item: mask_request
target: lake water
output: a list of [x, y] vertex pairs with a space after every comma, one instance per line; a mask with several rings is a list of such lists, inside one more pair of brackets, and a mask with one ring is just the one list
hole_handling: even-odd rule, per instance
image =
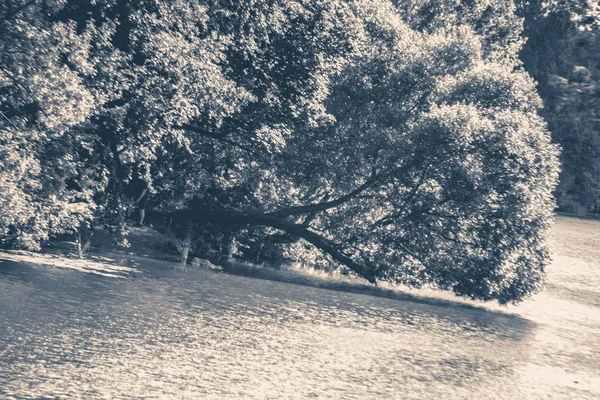
[[600, 398], [600, 256], [600, 222], [560, 218], [550, 238], [555, 257], [545, 291], [521, 305], [508, 307], [433, 300], [419, 295], [410, 301], [237, 276], [192, 268], [181, 269], [172, 264], [140, 259], [129, 267], [106, 276], [67, 268], [56, 268], [15, 261], [0, 261], [0, 398], [165, 398], [188, 399], [211, 398], [318, 398], [475, 399]]

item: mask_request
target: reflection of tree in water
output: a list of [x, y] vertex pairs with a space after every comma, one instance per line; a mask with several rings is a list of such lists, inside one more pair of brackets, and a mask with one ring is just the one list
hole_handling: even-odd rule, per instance
[[[349, 395], [363, 393], [374, 381], [382, 393], [404, 390], [426, 393], [426, 386], [432, 391], [488, 390], [512, 379], [509, 366], [527, 344], [531, 323], [519, 318], [485, 310], [429, 300], [417, 303], [299, 285], [214, 273], [200, 269], [168, 269], [160, 262], [149, 261], [141, 264], [135, 279], [110, 279], [80, 272], [4, 263], [0, 278], [0, 301], [5, 305], [0, 312], [0, 329], [10, 328], [10, 334], [0, 337], [0, 347], [9, 348], [11, 377], [0, 374], [1, 392], [43, 396], [60, 389], [75, 397], [85, 389], [108, 395], [127, 394], [138, 396], [174, 393], [220, 393], [226, 397], [240, 392], [251, 398], [266, 393], [259, 391], [258, 377], [269, 376], [270, 382], [262, 390], [283, 396], [310, 390], [324, 394], [330, 393], [332, 382]], [[35, 383], [29, 390], [14, 384], [26, 379]], [[36, 355], [32, 359], [21, 354]]]

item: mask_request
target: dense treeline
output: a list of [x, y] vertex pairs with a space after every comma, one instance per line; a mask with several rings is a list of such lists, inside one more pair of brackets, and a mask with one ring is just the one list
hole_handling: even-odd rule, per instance
[[548, 258], [544, 238], [555, 205], [553, 195], [558, 173], [558, 148], [551, 142], [534, 81], [523, 69], [518, 57], [524, 41], [517, 7], [511, 1], [443, 1], [407, 2], [380, 0], [256, 0], [238, 1], [12, 0], [0, 5], [0, 103], [2, 135], [0, 139], [0, 239], [5, 246], [34, 248], [52, 236], [75, 230], [97, 217], [119, 241], [126, 241], [124, 188], [133, 178], [144, 178], [150, 185], [156, 212], [168, 216], [173, 231], [194, 236], [194, 251], [201, 254], [226, 241], [238, 257], [255, 257], [258, 249], [270, 257], [336, 265], [374, 282], [381, 280], [418, 286], [428, 284], [483, 300], [516, 301], [540, 288]]
[[525, 24], [524, 34], [528, 39], [520, 55], [525, 68], [538, 83], [538, 90], [545, 104], [543, 115], [548, 123], [554, 139], [562, 148], [562, 169], [556, 194], [561, 211], [579, 214], [600, 214], [600, 2], [586, 0], [550, 1], [531, 0], [525, 3], [522, 8]]

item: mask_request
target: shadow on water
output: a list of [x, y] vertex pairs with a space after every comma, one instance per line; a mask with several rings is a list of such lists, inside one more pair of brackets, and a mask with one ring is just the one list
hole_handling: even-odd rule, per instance
[[198, 302], [209, 301], [209, 307], [213, 307], [243, 311], [245, 301], [253, 302], [253, 296], [262, 298], [261, 305], [266, 308], [258, 312], [279, 314], [285, 319], [285, 310], [273, 309], [272, 305], [290, 302], [311, 303], [316, 307], [331, 307], [373, 317], [373, 308], [361, 305], [375, 303], [394, 313], [397, 318], [402, 313], [401, 322], [412, 325], [416, 322], [408, 315], [414, 313], [453, 321], [463, 326], [475, 326], [480, 330], [503, 335], [503, 328], [509, 336], [524, 334], [535, 328], [535, 323], [517, 315], [493, 310], [459, 301], [430, 297], [359, 283], [332, 280], [303, 274], [287, 270], [277, 270], [270, 268], [259, 268], [242, 263], [230, 262], [223, 265], [225, 273], [189, 266], [183, 267], [179, 264], [128, 255], [125, 264], [137, 267], [128, 274], [123, 275], [118, 279], [70, 269], [40, 267], [25, 263], [0, 261], [0, 284], [3, 278], [35, 287], [43, 292], [61, 292], [63, 296], [70, 296], [80, 303], [94, 302], [112, 296], [122, 298], [137, 293], [146, 294], [156, 292], [172, 297], [167, 301], [175, 304], [182, 302], [198, 309]]
[[488, 309], [484, 307], [460, 301], [455, 301], [448, 299], [429, 297], [412, 293], [402, 292], [389, 288], [356, 282], [341, 281], [318, 277], [295, 272], [291, 270], [277, 270], [272, 268], [258, 267], [242, 263], [229, 262], [223, 265], [224, 271], [229, 274], [250, 278], [266, 280], [302, 286], [369, 296], [438, 307], [447, 307], [476, 312], [482, 312], [489, 315], [496, 315], [501, 318], [507, 318], [522, 322], [524, 326], [534, 323], [516, 315]]
[[[476, 398], [548, 398], [558, 393], [560, 398], [596, 398], [597, 312], [594, 289], [596, 264], [564, 258], [552, 265], [556, 274], [545, 293], [513, 314], [447, 298], [432, 298], [434, 294], [404, 293], [381, 287], [308, 275], [300, 272], [227, 264], [227, 273], [139, 257], [103, 253], [96, 259], [99, 266], [70, 265], [65, 268], [42, 266], [31, 257], [23, 262], [0, 261], [0, 398], [124, 398], [124, 393], [131, 398], [308, 398], [316, 395], [329, 398], [436, 398], [453, 399]], [[589, 240], [583, 231], [576, 241]], [[574, 228], [561, 235], [573, 236]]]
[[[489, 376], [489, 385], [497, 385], [499, 375], [510, 380], [513, 373], [512, 361], [525, 351], [535, 329], [534, 323], [520, 317], [450, 301], [427, 298], [341, 282], [331, 282], [290, 272], [253, 268], [228, 268], [230, 273], [218, 273], [210, 270], [135, 257], [130, 257], [138, 265], [135, 272], [121, 278], [108, 277], [66, 268], [54, 268], [13, 261], [0, 262], [0, 393], [18, 398], [41, 398], [60, 390], [74, 397], [117, 397], [126, 388], [132, 396], [165, 395], [192, 388], [199, 399], [218, 392], [225, 397], [255, 391], [258, 376], [272, 376], [277, 381], [285, 381], [290, 374], [301, 374], [308, 388], [315, 386], [327, 392], [330, 382], [344, 382], [346, 389], [359, 394], [367, 381], [389, 376], [399, 376], [427, 389], [428, 385], [472, 385]], [[139, 380], [139, 374], [153, 376], [146, 386], [127, 386]], [[404, 386], [394, 379], [385, 386], [392, 393]], [[237, 383], [225, 388], [221, 380], [223, 376], [236, 377]], [[360, 376], [355, 376], [348, 367], [362, 364]], [[82, 384], [96, 391], [82, 394]], [[293, 388], [274, 385], [284, 392]], [[204, 376], [201, 380], [195, 374], [199, 369]], [[28, 390], [20, 382], [30, 382]], [[390, 375], [388, 369], [402, 372]], [[184, 381], [180, 376], [190, 373]]]

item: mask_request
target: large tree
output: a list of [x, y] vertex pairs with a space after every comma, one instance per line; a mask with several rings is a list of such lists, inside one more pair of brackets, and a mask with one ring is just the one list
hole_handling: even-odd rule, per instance
[[[42, 21], [48, 31], [58, 26], [69, 27], [69, 41], [79, 50], [57, 55], [56, 65], [67, 68], [84, 92], [93, 98], [92, 106], [66, 133], [76, 143], [89, 136], [96, 139], [94, 151], [87, 159], [108, 177], [107, 196], [95, 198], [108, 213], [118, 211], [120, 186], [130, 177], [122, 155], [149, 167], [147, 175], [164, 212], [174, 221], [192, 222], [192, 229], [212, 228], [233, 235], [239, 248], [248, 248], [259, 237], [282, 243], [277, 250], [299, 260], [320, 253], [327, 262], [342, 266], [373, 282], [383, 280], [419, 286], [427, 283], [474, 298], [504, 302], [520, 299], [540, 287], [547, 258], [543, 240], [554, 205], [552, 196], [557, 174], [557, 152], [539, 115], [541, 104], [532, 79], [517, 66], [518, 26], [510, 6], [502, 8], [508, 22], [498, 31], [482, 29], [481, 20], [501, 18], [482, 5], [461, 11], [452, 25], [415, 20], [407, 7], [386, 1], [154, 1], [102, 1], [67, 1]], [[175, 202], [186, 207], [173, 212]], [[12, 120], [23, 117], [14, 110]]]

